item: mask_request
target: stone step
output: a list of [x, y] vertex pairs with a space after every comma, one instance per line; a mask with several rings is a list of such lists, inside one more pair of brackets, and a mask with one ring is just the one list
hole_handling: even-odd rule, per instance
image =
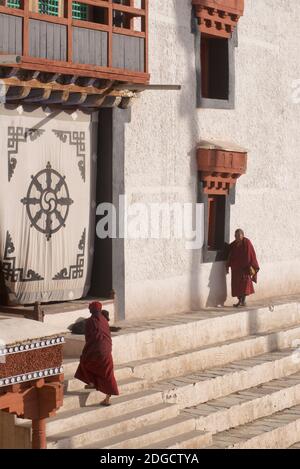
[[170, 449], [168, 450], [175, 449], [199, 449], [204, 448], [212, 444], [212, 436], [209, 432], [195, 431], [190, 431], [192, 432], [185, 433], [181, 435], [177, 435], [173, 437], [150, 445], [145, 447], [144, 449]]
[[[300, 365], [298, 358], [293, 350], [288, 350], [261, 355], [255, 358], [234, 362], [223, 368], [213, 368], [204, 372], [200, 372], [156, 384], [153, 389], [136, 393], [113, 398], [113, 406], [106, 408], [101, 408], [101, 415], [98, 409], [87, 407], [98, 403], [104, 398], [101, 393], [94, 391], [84, 391], [65, 394], [64, 405], [59, 411], [57, 416], [48, 421], [47, 431], [51, 434], [55, 432], [61, 432], [66, 428], [73, 428], [78, 417], [85, 421], [89, 421], [89, 414], [93, 418], [97, 414], [97, 421], [101, 420], [100, 416], [109, 419], [164, 402], [165, 403], [177, 403], [181, 409], [199, 404], [259, 385], [268, 381], [285, 377], [299, 371]], [[24, 425], [24, 421], [18, 419], [20, 425]], [[295, 400], [299, 391], [295, 389]], [[196, 430], [201, 427], [197, 423]], [[295, 378], [291, 377], [291, 382]]]
[[[77, 357], [72, 357], [68, 358], [64, 358], [63, 362], [63, 366], [64, 370], [65, 380], [73, 379], [79, 364], [79, 358]], [[129, 367], [125, 365], [120, 365], [122, 366], [116, 366], [115, 368], [115, 372], [118, 377], [118, 379], [123, 379], [128, 378], [132, 376], [132, 369]]]
[[[85, 387], [85, 383], [75, 378], [74, 377], [74, 373], [67, 373], [69, 374], [64, 373], [64, 387], [65, 391], [76, 391], [84, 388]], [[114, 371], [117, 382], [124, 381], [124, 380], [133, 379], [133, 372], [131, 368], [127, 367], [116, 367]], [[76, 371], [79, 362], [77, 360], [77, 365], [75, 371]], [[69, 365], [68, 370], [72, 367]], [[65, 364], [64, 366], [64, 372], [65, 370]]]
[[[226, 396], [232, 393], [239, 391], [296, 373], [300, 370], [300, 364], [296, 358], [295, 352], [292, 348], [279, 352], [274, 352], [231, 363], [219, 368], [213, 367], [204, 371], [200, 370], [189, 374], [161, 381], [152, 385], [153, 390], [155, 389], [161, 393], [163, 402], [168, 402], [177, 403], [181, 409], [201, 404], [209, 400], [215, 399]], [[96, 391], [91, 391], [84, 390], [75, 392], [68, 392], [64, 398], [64, 405], [58, 412], [58, 414], [70, 410], [74, 410], [84, 406], [97, 404], [103, 399], [103, 395]], [[137, 383], [133, 382], [133, 386], [147, 387], [147, 381], [143, 380], [141, 382], [137, 379]], [[134, 393], [129, 381], [129, 390]]]
[[[204, 346], [194, 349], [189, 349], [179, 353], [173, 353], [157, 357], [132, 362], [119, 366], [114, 367], [117, 380], [132, 377], [144, 379], [150, 382], [156, 382], [164, 378], [169, 378], [179, 376], [185, 373], [202, 370], [215, 365], [220, 366], [225, 365], [231, 361], [248, 358], [271, 351], [291, 347], [293, 343], [298, 343], [297, 341], [300, 336], [300, 326], [296, 326], [282, 330], [275, 330], [268, 334], [254, 335], [245, 337], [238, 339], [217, 343], [210, 346]], [[64, 360], [64, 369], [66, 385], [66, 390], [70, 391], [80, 389], [84, 387], [84, 383], [74, 379], [74, 374], [78, 365], [78, 359], [73, 358]]]
[[284, 449], [289, 448], [300, 440], [300, 406], [298, 405], [286, 410], [276, 413], [271, 416], [262, 418], [250, 423], [217, 434], [213, 436], [213, 445], [209, 448], [214, 449]]
[[[47, 433], [61, 432], [65, 425], [64, 420], [70, 423], [72, 420], [72, 427], [76, 426], [76, 418], [82, 414], [92, 412], [100, 408], [102, 413], [98, 415], [97, 421], [101, 421], [101, 417], [109, 419], [147, 407], [163, 403], [162, 394], [160, 391], [152, 390], [145, 390], [112, 397], [112, 405], [109, 407], [97, 407], [99, 403], [103, 400], [104, 395], [96, 391], [89, 392], [89, 391], [67, 393], [64, 397], [64, 405], [57, 411], [56, 415], [47, 420]], [[19, 427], [31, 428], [31, 421], [27, 419], [22, 419], [15, 416], [15, 424]], [[55, 427], [55, 431], [51, 429]]]
[[233, 362], [224, 367], [213, 367], [205, 371], [201, 371], [168, 380], [161, 381], [154, 386], [155, 389], [162, 391], [164, 402], [176, 404], [182, 409], [198, 405], [211, 400], [227, 396], [233, 393], [266, 383], [275, 379], [280, 379], [300, 371], [300, 361], [294, 350], [289, 349], [283, 351], [264, 354], [251, 359], [247, 359]]
[[261, 354], [281, 349], [285, 349], [290, 347], [297, 341], [300, 336], [300, 327], [296, 326], [285, 330], [277, 330], [267, 334], [248, 336], [241, 339], [227, 341], [209, 346], [186, 350], [180, 353], [173, 353], [159, 357], [133, 362], [127, 364], [132, 370], [134, 377], [148, 380], [153, 383], [166, 378], [180, 376], [184, 373], [189, 373], [206, 369], [215, 366], [223, 366], [233, 361], [254, 357]]
[[300, 449], [300, 442], [298, 442], [289, 448], [287, 449]]
[[[171, 351], [176, 353], [202, 346], [206, 347], [227, 340], [233, 340], [255, 334], [267, 333], [275, 329], [283, 329], [300, 324], [300, 309], [297, 300], [292, 302], [280, 303], [262, 307], [251, 307], [240, 310], [230, 309], [208, 310], [197, 312], [168, 316], [161, 319], [154, 319], [146, 321], [124, 322], [117, 324], [121, 327], [121, 331], [112, 334], [113, 338], [114, 362], [118, 365], [165, 355]], [[80, 336], [69, 335], [66, 339], [65, 352], [65, 357], [79, 357], [84, 344], [84, 337]]]
[[[144, 391], [112, 397], [112, 405], [109, 407], [102, 407], [101, 417], [103, 414], [103, 418], [108, 419], [122, 415], [140, 409], [163, 403], [162, 393], [159, 391], [149, 389]], [[64, 399], [64, 404], [57, 413], [57, 415], [49, 420], [49, 424], [57, 419], [62, 419], [74, 414], [79, 411], [84, 412], [88, 411], [92, 405], [92, 407], [99, 404], [103, 399], [103, 394], [94, 391], [90, 393], [72, 393], [71, 395], [67, 394]]]
[[97, 422], [101, 425], [102, 420], [108, 420], [149, 407], [152, 407], [163, 403], [162, 398], [162, 392], [147, 390], [138, 393], [122, 396], [112, 398], [112, 404], [110, 407], [94, 406], [83, 407], [70, 410], [64, 410], [60, 412], [54, 417], [48, 420], [47, 425], [47, 435], [51, 435], [57, 433], [61, 433], [68, 430], [70, 428], [76, 428]]
[[[52, 325], [59, 326], [64, 329], [68, 329], [71, 325], [79, 320], [90, 318], [90, 314], [88, 306], [89, 302], [82, 300], [83, 301], [65, 302], [58, 304], [47, 305], [43, 305], [42, 308], [44, 312], [44, 323], [48, 325]], [[101, 302], [105, 310], [109, 311], [110, 317], [110, 325], [114, 324], [115, 320], [115, 307], [114, 300], [106, 300], [101, 299]]]
[[190, 408], [184, 410], [184, 412], [195, 417], [197, 430], [208, 432], [215, 434], [253, 421], [273, 414], [277, 412], [300, 404], [300, 372], [281, 379], [274, 380], [262, 385], [234, 393], [228, 396], [213, 400], [203, 404]]
[[[150, 445], [154, 445], [164, 440], [191, 432], [195, 430], [195, 421], [192, 417], [180, 415], [176, 417], [169, 415], [169, 419], [153, 424], [145, 425], [137, 430], [130, 432], [119, 434], [118, 436], [93, 443], [82, 447], [82, 449], [137, 449], [144, 448]], [[208, 436], [210, 443], [211, 441], [211, 435]]]
[[[104, 395], [100, 391], [88, 390], [83, 388], [73, 391], [68, 391], [64, 396], [64, 403], [62, 408], [58, 411], [59, 413], [65, 411], [79, 408], [83, 406], [94, 405], [100, 403], [104, 399]], [[138, 392], [139, 391], [146, 390], [149, 386], [147, 381], [142, 379], [136, 378], [131, 378], [118, 381], [118, 386], [120, 395], [126, 395]]]
[[62, 432], [51, 435], [47, 438], [48, 448], [53, 449], [78, 448], [83, 446], [92, 444], [95, 442], [125, 434], [128, 432], [136, 431], [155, 423], [163, 421], [178, 415], [178, 409], [176, 405], [158, 404], [153, 406], [138, 410], [122, 416], [118, 416], [109, 420], [98, 422]]

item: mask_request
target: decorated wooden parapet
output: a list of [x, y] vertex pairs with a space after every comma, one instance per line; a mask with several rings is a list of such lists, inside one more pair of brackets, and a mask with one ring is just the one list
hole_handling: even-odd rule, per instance
[[228, 195], [231, 188], [233, 188], [239, 178], [247, 172], [247, 150], [233, 143], [217, 141], [201, 141], [197, 149], [197, 161], [198, 169], [203, 186], [203, 192], [212, 195]]
[[63, 403], [63, 369], [62, 365], [63, 355], [64, 333], [59, 333], [57, 329], [50, 327], [38, 322], [21, 318], [10, 318], [0, 315], [0, 410], [13, 414], [21, 418], [32, 420], [32, 449], [46, 449], [46, 419], [54, 415]]
[[244, 13], [244, 0], [192, 0], [198, 22], [200, 32], [205, 35], [224, 38], [229, 38], [232, 36], [233, 32], [237, 25], [240, 18]]

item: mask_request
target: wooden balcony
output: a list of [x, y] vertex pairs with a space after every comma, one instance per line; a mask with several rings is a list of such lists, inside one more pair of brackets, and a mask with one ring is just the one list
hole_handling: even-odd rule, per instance
[[[2, 72], [0, 78], [20, 77], [24, 78], [24, 72], [31, 71], [31, 79], [43, 75], [43, 81], [52, 74], [57, 84], [57, 77], [64, 77], [58, 81], [64, 84], [76, 79], [81, 81], [79, 85], [99, 83], [107, 87], [108, 83], [125, 83], [142, 85], [149, 83], [148, 64], [148, 0], [81, 0], [77, 2], [70, 0], [56, 0], [58, 7], [55, 15], [49, 9], [44, 13], [38, 0], [21, 0], [14, 2], [0, 0], [0, 55], [16, 55], [21, 57], [20, 63], [0, 65]], [[74, 14], [74, 7], [85, 8], [85, 18], [78, 19]], [[38, 5], [35, 11], [32, 5]], [[8, 7], [13, 4], [18, 8]]]

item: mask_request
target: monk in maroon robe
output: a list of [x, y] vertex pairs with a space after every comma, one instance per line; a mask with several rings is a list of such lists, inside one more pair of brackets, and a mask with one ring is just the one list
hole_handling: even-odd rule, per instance
[[257, 283], [257, 275], [260, 269], [257, 260], [254, 248], [250, 240], [245, 237], [243, 230], [240, 229], [235, 232], [235, 241], [230, 246], [229, 254], [227, 264], [227, 273], [229, 273], [229, 268], [231, 268], [232, 274], [232, 296], [238, 298], [239, 302], [233, 306], [237, 307], [242, 307], [246, 306], [246, 297], [255, 293], [254, 289], [253, 282]]
[[86, 320], [85, 327], [85, 338], [86, 342], [80, 359], [80, 363], [74, 377], [87, 384], [86, 388], [91, 389], [95, 389], [107, 395], [100, 405], [110, 406], [110, 397], [113, 395], [120, 395], [114, 374], [112, 354], [112, 342], [109, 324], [109, 317], [108, 312], [102, 310], [102, 304], [98, 302], [90, 303], [89, 307], [92, 317]]

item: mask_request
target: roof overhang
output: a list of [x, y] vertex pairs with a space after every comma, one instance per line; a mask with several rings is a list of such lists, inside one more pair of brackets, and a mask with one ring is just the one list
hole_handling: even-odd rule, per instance
[[111, 80], [93, 78], [26, 70], [12, 67], [2, 67], [2, 69], [0, 64], [0, 103], [5, 104], [31, 104], [43, 106], [48, 106], [69, 108], [74, 107], [89, 110], [97, 109], [103, 107], [112, 107], [117, 106], [122, 108], [126, 108], [130, 106], [132, 99], [137, 97], [140, 91], [136, 92], [130, 89], [118, 89], [119, 82]]
[[166, 90], [173, 91], [177, 91], [181, 89], [181, 85], [163, 85], [131, 83], [124, 83], [114, 80], [100, 79], [27, 70], [22, 70], [18, 68], [3, 66], [2, 69], [0, 64], [0, 103], [4, 104], [31, 104], [49, 107], [70, 108], [74, 107], [86, 110], [95, 110], [100, 108], [117, 107], [124, 109], [130, 107], [135, 98], [145, 91], [162, 91]]

